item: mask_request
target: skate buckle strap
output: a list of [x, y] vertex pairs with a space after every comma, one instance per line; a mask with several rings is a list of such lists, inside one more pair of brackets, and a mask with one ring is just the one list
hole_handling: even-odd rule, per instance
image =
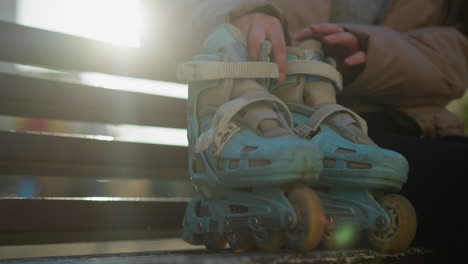
[[328, 79], [334, 83], [337, 90], [340, 91], [342, 90], [343, 83], [341, 74], [332, 66], [326, 63], [320, 61], [314, 60], [288, 60], [288, 74], [306, 74], [319, 76]]
[[[308, 125], [313, 132], [317, 131], [320, 125], [326, 118], [335, 113], [340, 112], [345, 112], [349, 114], [356, 122], [362, 131], [367, 135], [367, 131], [368, 129], [365, 120], [351, 110], [340, 105], [336, 104], [327, 104], [319, 107], [312, 115], [309, 119]], [[346, 122], [349, 124], [349, 121]]]
[[316, 132], [310, 126], [303, 124], [299, 124], [293, 128], [293, 132], [297, 135], [302, 138], [310, 138], [314, 136]]
[[202, 81], [222, 79], [241, 78], [278, 78], [279, 74], [278, 71], [278, 67], [276, 63], [262, 62], [226, 62], [204, 61], [191, 61], [179, 65], [177, 72], [177, 78], [182, 82], [187, 82]]
[[[270, 101], [276, 103], [282, 110], [278, 112], [282, 112], [286, 115], [286, 121], [288, 126], [291, 126], [292, 122], [292, 117], [287, 107], [280, 99], [273, 95], [269, 94], [264, 91], [252, 91], [236, 99], [227, 102], [220, 106], [216, 112], [212, 121], [210, 129], [201, 134], [195, 145], [194, 149], [197, 154], [207, 149], [211, 143], [214, 143], [216, 150], [214, 154], [218, 156], [224, 146], [234, 134], [240, 130], [240, 126], [230, 120], [242, 109], [248, 105], [261, 101]], [[277, 114], [280, 118], [280, 114]]]

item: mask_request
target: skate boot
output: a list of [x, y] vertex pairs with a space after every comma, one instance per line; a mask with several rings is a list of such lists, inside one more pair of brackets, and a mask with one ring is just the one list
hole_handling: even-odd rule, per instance
[[280, 85], [270, 85], [270, 91], [282, 99], [288, 106], [293, 116], [296, 134], [318, 144], [322, 150], [324, 157], [320, 180], [311, 185], [319, 194], [329, 221], [321, 244], [327, 249], [341, 249], [355, 247], [362, 233], [367, 233], [368, 241], [378, 250], [386, 252], [397, 252], [406, 249], [414, 238], [416, 227], [416, 213], [410, 202], [401, 195], [396, 194], [406, 181], [409, 167], [405, 158], [398, 153], [378, 147], [367, 135], [367, 123], [351, 110], [336, 104], [336, 92], [341, 90], [342, 82], [340, 73], [336, 70], [334, 60], [324, 57], [320, 41], [305, 41], [300, 48], [289, 48], [288, 53], [288, 76], [286, 82]]
[[310, 250], [319, 245], [326, 221], [321, 203], [316, 193], [306, 186], [314, 183], [320, 175], [323, 157], [319, 148], [314, 142], [297, 137], [291, 129], [292, 119], [287, 106], [275, 96], [269, 94], [265, 86], [270, 78], [277, 78], [278, 72], [277, 65], [267, 61], [271, 46], [267, 41], [263, 46], [260, 62], [248, 62], [245, 41], [237, 27], [227, 24], [219, 27], [206, 40], [201, 54], [194, 57], [192, 61], [182, 64], [178, 70], [179, 79], [189, 83], [188, 115], [189, 169], [191, 178], [199, 193], [188, 204], [183, 223], [183, 238], [186, 242], [197, 245], [203, 245], [212, 250], [221, 250], [228, 243], [234, 251], [244, 251], [256, 247], [265, 251], [276, 251], [286, 245], [295, 250], [304, 251]]

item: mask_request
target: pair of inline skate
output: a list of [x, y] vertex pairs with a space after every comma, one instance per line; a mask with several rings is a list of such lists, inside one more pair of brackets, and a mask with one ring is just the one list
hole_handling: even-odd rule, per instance
[[205, 246], [211, 250], [222, 250], [227, 244], [235, 251], [246, 251], [255, 248], [271, 253], [285, 247], [302, 252], [310, 251], [320, 245], [327, 249], [354, 248], [365, 232], [371, 245], [380, 251], [393, 252], [404, 250], [412, 242], [416, 229], [416, 216], [412, 205], [403, 197], [396, 193], [407, 180], [408, 166], [406, 159], [398, 153], [380, 148], [367, 136], [365, 121], [352, 111], [336, 104], [336, 92], [342, 88], [341, 76], [334, 66], [333, 60], [325, 57], [319, 41], [306, 41], [300, 47], [288, 49], [288, 75], [284, 83], [279, 84], [274, 81], [278, 76], [277, 65], [270, 61], [271, 44], [264, 42], [258, 62], [248, 61], [245, 41], [239, 30], [232, 25], [226, 24], [217, 28], [207, 39], [200, 54], [195, 56], [192, 61], [182, 64], [178, 70], [178, 78], [189, 83], [188, 116], [189, 168], [191, 178], [199, 193], [189, 202], [183, 221], [183, 239], [188, 243]]

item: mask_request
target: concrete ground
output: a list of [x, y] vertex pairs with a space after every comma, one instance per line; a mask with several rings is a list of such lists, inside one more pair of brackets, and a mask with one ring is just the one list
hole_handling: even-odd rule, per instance
[[203, 247], [195, 247], [188, 244], [179, 239], [158, 239], [156, 240], [128, 241], [97, 242], [37, 245], [7, 246], [0, 247], [0, 264], [106, 264], [151, 264], [170, 263], [209, 264], [223, 263], [256, 264], [270, 263], [277, 264], [296, 263], [315, 264], [338, 263], [352, 264], [357, 263], [436, 263], [432, 252], [425, 250], [414, 248], [398, 254], [383, 254], [370, 250], [324, 251], [315, 251], [303, 254], [287, 251], [276, 253], [263, 253], [259, 252], [245, 253], [233, 253], [228, 250], [216, 253], [206, 252]]

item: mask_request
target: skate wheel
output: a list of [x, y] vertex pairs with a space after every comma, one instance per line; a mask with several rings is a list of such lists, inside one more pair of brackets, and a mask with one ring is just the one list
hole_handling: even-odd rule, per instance
[[304, 252], [314, 249], [320, 242], [324, 229], [325, 222], [324, 211], [320, 200], [316, 193], [307, 187], [300, 185], [302, 186], [295, 187], [288, 193], [288, 198], [296, 213], [297, 217], [297, 223], [295, 227], [285, 232], [285, 235], [288, 246], [292, 249]]
[[251, 250], [255, 247], [254, 241], [249, 232], [229, 232], [225, 234], [226, 240], [230, 247], [234, 252], [247, 252]]
[[226, 246], [227, 242], [224, 238], [224, 237], [216, 233], [209, 233], [204, 236], [204, 244], [207, 250], [212, 251], [219, 251], [223, 250]]
[[261, 250], [265, 252], [275, 252], [279, 250], [283, 247], [285, 242], [284, 238], [284, 234], [282, 232], [276, 231], [278, 232], [257, 232], [253, 233], [253, 237], [255, 241], [256, 246]]
[[378, 200], [379, 204], [383, 207], [390, 217], [391, 222], [389, 229], [385, 231], [369, 232], [368, 237], [371, 244], [378, 250], [387, 253], [401, 252], [409, 246], [415, 236], [417, 225], [417, 219], [415, 209], [405, 197], [397, 194], [391, 194], [384, 196]]
[[354, 248], [359, 240], [360, 234], [359, 230], [355, 226], [347, 223], [343, 223], [338, 225], [334, 226], [329, 225], [325, 230], [322, 240], [322, 245], [325, 249], [330, 250], [342, 250]]

